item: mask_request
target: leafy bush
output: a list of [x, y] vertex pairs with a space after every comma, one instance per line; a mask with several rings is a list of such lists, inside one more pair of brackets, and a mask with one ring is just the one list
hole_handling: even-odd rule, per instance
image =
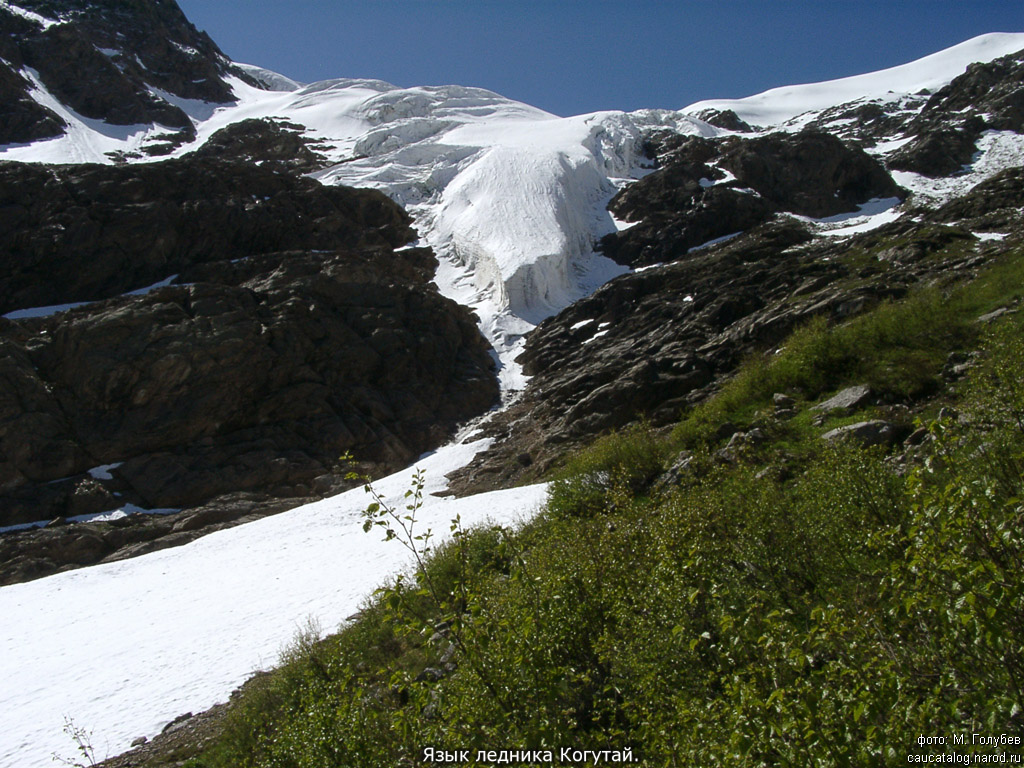
[[615, 432], [600, 438], [591, 445], [570, 457], [551, 484], [547, 509], [552, 515], [564, 517], [590, 517], [605, 510], [610, 500], [613, 489], [617, 488], [629, 493], [641, 492], [662, 471], [669, 451], [666, 441], [658, 438], [648, 424], [640, 423], [620, 432]]

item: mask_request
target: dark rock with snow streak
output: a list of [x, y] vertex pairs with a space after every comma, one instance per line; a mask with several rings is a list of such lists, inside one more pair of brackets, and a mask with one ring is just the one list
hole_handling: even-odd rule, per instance
[[158, 289], [147, 295], [110, 300], [46, 318], [3, 324], [2, 333], [0, 424], [0, 525], [25, 522], [71, 512], [67, 508], [82, 490], [50, 486], [50, 481], [83, 474], [99, 465], [121, 463], [113, 472], [135, 502], [146, 508], [183, 508], [232, 491], [259, 490], [274, 496], [313, 496], [313, 480], [331, 471], [343, 472], [337, 458], [346, 451], [379, 468], [396, 468], [442, 442], [456, 424], [489, 408], [498, 397], [490, 356], [468, 312], [428, 287], [430, 253], [379, 249], [360, 252], [286, 253], [265, 256], [252, 265], [224, 266], [219, 272], [207, 267], [202, 282]]
[[196, 264], [245, 258], [264, 253], [298, 249], [324, 250], [401, 245], [414, 237], [410, 217], [378, 191], [323, 186], [312, 179], [278, 171], [275, 167], [200, 155], [158, 163], [117, 166], [84, 165], [52, 166], [0, 162], [0, 225], [5, 233], [5, 246], [0, 253], [0, 313], [32, 307], [104, 299], [157, 283]]
[[975, 152], [977, 139], [987, 130], [1022, 132], [1024, 128], [1024, 50], [989, 62], [970, 64], [964, 73], [932, 95], [907, 129], [915, 138], [889, 160], [889, 166], [896, 169], [912, 171], [933, 177], [946, 176], [959, 172], [965, 164], [970, 163]]
[[782, 211], [813, 217], [824, 217], [852, 211], [872, 198], [901, 197], [905, 195], [882, 166], [865, 152], [817, 130], [793, 134], [780, 133], [752, 139], [729, 138], [715, 141], [698, 137], [659, 141], [654, 150], [664, 152], [663, 167], [619, 192], [608, 207], [618, 218], [639, 224], [602, 239], [602, 252], [619, 262], [633, 267], [671, 261], [684, 256], [693, 248], [722, 237], [750, 229]]
[[[53, 109], [40, 105], [28, 95], [41, 85], [64, 106], [83, 116], [116, 125], [158, 124], [171, 129], [162, 143], [171, 148], [196, 136], [190, 116], [175, 102], [182, 99], [221, 104], [235, 100], [228, 78], [234, 76], [259, 87], [255, 80], [230, 62], [206, 34], [199, 31], [189, 22], [173, 0], [126, 2], [119, 0], [18, 0], [17, 8], [0, 4], [0, 96], [6, 108], [0, 114], [0, 144], [17, 143], [61, 135], [65, 125]], [[10, 103], [16, 108], [8, 114], [6, 107]]]
[[[453, 476], [451, 487], [459, 494], [494, 489], [545, 475], [565, 455], [608, 432], [645, 420], [655, 428], [669, 428], [688, 410], [711, 395], [745, 361], [756, 355], [769, 354], [795, 329], [814, 317], [839, 322], [885, 301], [902, 297], [915, 285], [970, 275], [981, 259], [967, 243], [979, 243], [958, 228], [899, 221], [845, 241], [813, 240], [802, 224], [783, 216], [731, 239], [669, 263], [621, 276], [544, 322], [532, 333], [519, 360], [532, 378], [520, 398], [482, 427], [482, 435], [496, 442]], [[737, 430], [725, 424], [717, 437], [724, 440]], [[950, 255], [936, 258], [936, 250]]]

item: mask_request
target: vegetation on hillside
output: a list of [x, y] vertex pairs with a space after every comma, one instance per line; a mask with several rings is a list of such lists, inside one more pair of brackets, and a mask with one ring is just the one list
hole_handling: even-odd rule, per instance
[[[908, 756], [961, 750], [994, 756], [1021, 746], [972, 745], [972, 735], [1021, 737], [1024, 716], [1024, 320], [1011, 313], [987, 326], [977, 316], [1013, 301], [1024, 282], [1024, 259], [1015, 258], [961, 288], [929, 288], [834, 328], [819, 321], [799, 330], [777, 354], [751, 361], [719, 395], [685, 416], [671, 436], [641, 426], [609, 436], [569, 460], [553, 483], [548, 509], [523, 527], [461, 530], [437, 549], [401, 527], [416, 511], [417, 488], [395, 509], [385, 503], [368, 510], [368, 523], [378, 522], [419, 554], [413, 572], [379, 590], [355, 621], [329, 638], [299, 637], [278, 671], [257, 681], [236, 702], [221, 737], [192, 766], [312, 767], [421, 765], [426, 747], [442, 750], [552, 750], [556, 763], [561, 749], [628, 751], [644, 765], [870, 766], [908, 762]], [[880, 403], [903, 403], [907, 430], [926, 425], [915, 446], [865, 449], [850, 441], [824, 442], [821, 433], [839, 424], [889, 413]], [[844, 385], [867, 382], [881, 399], [854, 414], [813, 418], [809, 406]], [[949, 353], [980, 350], [968, 375], [949, 392], [939, 376]], [[765, 438], [723, 454], [721, 424], [761, 429]], [[767, 413], [776, 391], [795, 399], [795, 415], [780, 421]], [[945, 736], [946, 746], [921, 746], [919, 737]], [[666, 480], [665, 470], [674, 463], [682, 468]]]

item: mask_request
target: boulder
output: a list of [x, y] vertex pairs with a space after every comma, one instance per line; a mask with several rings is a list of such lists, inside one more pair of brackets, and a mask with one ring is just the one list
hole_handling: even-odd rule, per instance
[[871, 420], [843, 426], [832, 430], [822, 435], [822, 439], [828, 442], [832, 442], [844, 439], [852, 439], [866, 447], [882, 445], [889, 445], [895, 442], [898, 436], [896, 428], [891, 423], [881, 420]]
[[872, 396], [872, 389], [867, 385], [857, 385], [842, 390], [832, 397], [816, 405], [812, 406], [811, 410], [820, 411], [827, 413], [833, 411], [850, 411], [867, 404]]

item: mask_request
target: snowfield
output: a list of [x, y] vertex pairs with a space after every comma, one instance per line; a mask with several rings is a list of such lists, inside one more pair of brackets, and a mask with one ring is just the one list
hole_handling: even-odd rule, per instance
[[[780, 88], [741, 100], [699, 102], [681, 111], [606, 112], [561, 118], [481, 89], [456, 86], [401, 88], [379, 81], [339, 79], [304, 85], [251, 65], [245, 71], [268, 84], [266, 92], [235, 81], [236, 103], [227, 107], [177, 100], [196, 122], [198, 142], [177, 151], [186, 154], [223, 127], [247, 118], [273, 117], [299, 124], [327, 155], [330, 165], [313, 175], [324, 183], [379, 188], [413, 213], [422, 243], [433, 247], [441, 260], [436, 279], [443, 293], [476, 310], [482, 330], [495, 349], [503, 391], [510, 396], [526, 382], [513, 360], [534, 325], [626, 270], [593, 252], [597, 238], [621, 228], [604, 208], [616, 190], [645, 173], [641, 131], [658, 126], [705, 137], [727, 133], [692, 116], [704, 109], [733, 109], [744, 121], [793, 130], [827, 107], [860, 98], [894, 102], [923, 88], [935, 89], [962, 73], [969, 61], [985, 61], [1024, 48], [1024, 35], [988, 34], [899, 68], [826, 83]], [[76, 758], [74, 742], [62, 732], [66, 716], [92, 733], [99, 757], [124, 751], [136, 736], [152, 736], [177, 715], [222, 701], [255, 670], [274, 664], [282, 647], [311, 620], [330, 632], [354, 612], [371, 591], [408, 563], [402, 546], [362, 532], [361, 511], [370, 500], [358, 490], [136, 559], [87, 568], [0, 589], [0, 768], [43, 768], [55, 755]], [[0, 159], [51, 163], [112, 162], [109, 151], [131, 152], [165, 129], [159, 126], [111, 126], [67, 111], [35, 78], [37, 100], [56, 110], [71, 127], [65, 136], [28, 145], [0, 147]], [[423, 525], [444, 534], [456, 514], [468, 525], [489, 521], [505, 525], [530, 516], [542, 505], [547, 489], [541, 484], [457, 500], [429, 495], [419, 515]], [[896, 174], [897, 181], [920, 195], [938, 200], [963, 193], [999, 168], [1024, 161], [1024, 146], [1019, 135], [990, 133], [979, 143], [979, 155], [963, 175], [943, 181]], [[891, 221], [903, 213], [894, 200], [879, 200], [852, 214], [811, 223], [821, 231], [840, 238]], [[444, 489], [444, 474], [464, 465], [488, 442], [457, 442], [421, 459], [431, 495]], [[376, 483], [387, 496], [397, 499], [410, 485], [411, 468]], [[29, 314], [62, 310], [62, 306], [19, 310]], [[903, 138], [895, 137], [878, 151], [896, 150]]]
[[[871, 73], [819, 83], [779, 87], [742, 99], [708, 100], [694, 103], [682, 111], [688, 114], [696, 114], [705, 110], [732, 110], [743, 120], [752, 125], [768, 127], [792, 123], [790, 127], [797, 130], [817, 113], [830, 107], [859, 100], [898, 101], [901, 96], [916, 94], [923, 90], [936, 91], [964, 72], [970, 63], [986, 62], [1024, 49], [1024, 33], [993, 33], [976, 37], [952, 47], [906, 64]], [[807, 120], [795, 120], [805, 115]]]
[[[410, 557], [397, 541], [384, 542], [378, 530], [363, 533], [361, 512], [371, 500], [360, 487], [342, 495], [202, 538], [190, 544], [125, 561], [86, 568], [0, 589], [0, 710], [5, 714], [0, 743], [0, 765], [4, 768], [42, 768], [53, 764], [52, 755], [79, 759], [74, 743], [63, 731], [65, 716], [92, 733], [98, 759], [126, 751], [135, 737], [156, 735], [173, 718], [185, 712], [200, 712], [221, 701], [256, 670], [273, 666], [285, 646], [310, 623], [331, 632], [358, 610], [366, 597], [390, 576], [408, 567]], [[530, 518], [544, 502], [547, 486], [535, 485], [460, 499], [427, 496], [418, 516], [420, 530], [433, 529], [443, 541], [456, 514], [468, 526], [490, 522], [507, 525]], [[464, 464], [490, 441], [449, 446], [417, 462], [426, 475], [428, 495], [445, 489], [444, 473]], [[412, 468], [375, 483], [375, 488], [399, 504], [411, 483]]]

